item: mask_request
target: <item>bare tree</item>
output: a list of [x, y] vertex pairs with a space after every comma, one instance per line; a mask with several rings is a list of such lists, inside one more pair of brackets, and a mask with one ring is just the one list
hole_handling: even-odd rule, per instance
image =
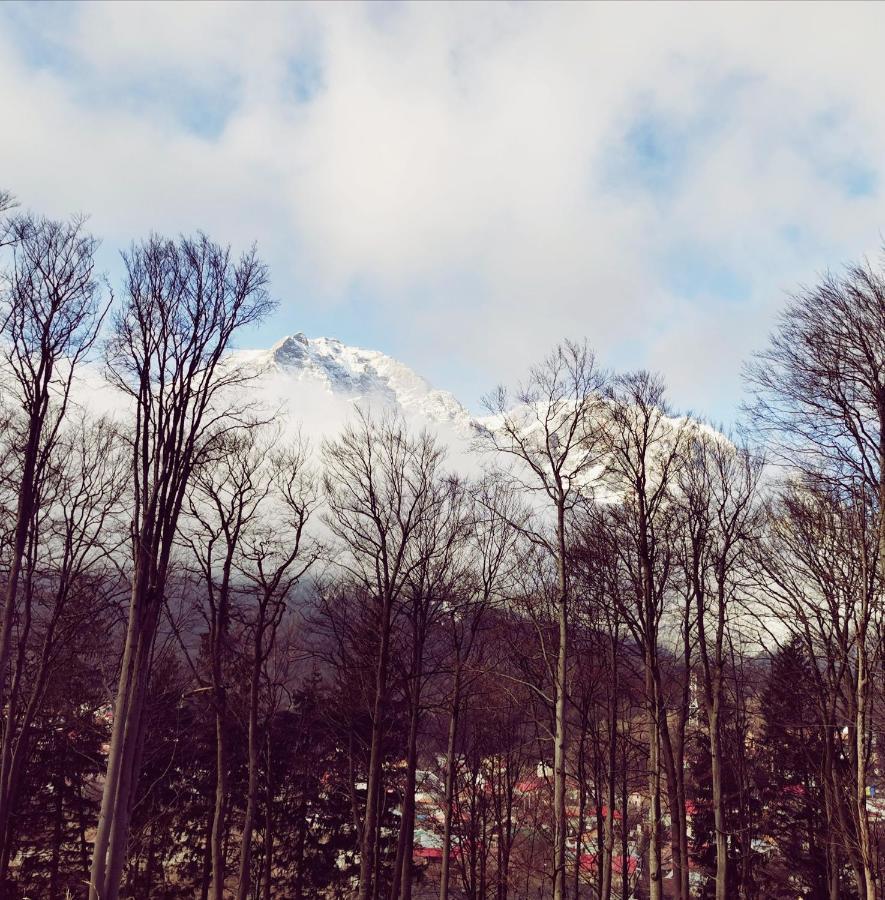
[[883, 507], [882, 474], [885, 467], [885, 277], [866, 262], [848, 268], [842, 276], [827, 274], [818, 285], [795, 294], [783, 311], [769, 345], [745, 371], [752, 396], [749, 410], [752, 425], [773, 444], [790, 463], [802, 469], [827, 471], [835, 475], [859, 478], [871, 486]]
[[94, 845], [90, 885], [90, 900], [117, 900], [125, 856], [132, 794], [138, 778], [143, 706], [179, 517], [194, 469], [223, 433], [237, 427], [238, 419], [230, 389], [246, 377], [244, 372], [224, 363], [223, 356], [237, 330], [262, 318], [272, 306], [266, 290], [267, 272], [254, 249], [235, 261], [228, 250], [213, 243], [204, 235], [173, 242], [154, 236], [123, 254], [127, 272], [126, 299], [116, 317], [106, 353], [108, 377], [133, 403], [134, 423], [130, 441], [133, 512], [131, 529], [133, 573], [129, 617], [99, 821]]
[[619, 533], [617, 548], [631, 591], [622, 598], [622, 613], [643, 653], [648, 738], [649, 850], [649, 891], [651, 900], [660, 900], [662, 893], [660, 845], [662, 768], [667, 767], [672, 823], [674, 865], [680, 898], [687, 894], [687, 845], [684, 802], [678, 800], [683, 774], [669, 732], [663, 688], [660, 652], [661, 627], [673, 578], [676, 518], [673, 493], [688, 433], [687, 425], [673, 418], [666, 405], [662, 380], [643, 371], [618, 378], [611, 393], [608, 424], [609, 482], [622, 501], [612, 508], [612, 525]]
[[[116, 435], [107, 422], [89, 423], [81, 421], [63, 430], [37, 491], [39, 513], [33, 521], [26, 550], [23, 577], [22, 617], [19, 625], [6, 720], [0, 744], [0, 808], [5, 816], [0, 822], [3, 838], [0, 859], [0, 885], [6, 882], [12, 838], [10, 815], [33, 753], [34, 720], [43, 712], [47, 694], [62, 676], [59, 662], [71, 644], [81, 639], [82, 632], [112, 601], [119, 583], [113, 556], [123, 540], [121, 520], [124, 473], [120, 456], [114, 449]], [[81, 615], [74, 615], [70, 609], [80, 599]], [[82, 603], [84, 596], [91, 596], [92, 603]]]
[[[70, 391], [76, 368], [93, 346], [107, 306], [93, 267], [97, 241], [85, 232], [83, 218], [62, 222], [22, 215], [8, 222], [12, 261], [2, 280], [0, 333], [4, 339], [2, 354], [6, 391], [18, 414], [13, 422], [16, 454], [19, 460], [15, 490], [17, 498], [8, 577], [5, 585], [0, 626], [0, 707], [7, 700], [12, 634], [18, 608], [21, 574], [29, 535], [39, 512], [38, 495], [68, 408]], [[9, 812], [4, 792], [0, 792], [0, 824], [6, 822]]]
[[[621, 710], [624, 699], [624, 670], [629, 671], [629, 665], [622, 658], [628, 655], [624, 618], [621, 611], [621, 598], [630, 593], [631, 585], [624, 575], [617, 548], [618, 531], [613, 527], [605, 505], [590, 505], [581, 520], [581, 542], [573, 549], [572, 562], [581, 592], [589, 600], [584, 618], [587, 649], [583, 655], [587, 664], [595, 669], [594, 678], [600, 683], [587, 691], [583, 684], [577, 688], [578, 710], [583, 728], [590, 732], [596, 764], [594, 778], [597, 812], [597, 846], [599, 851], [596, 856], [598, 883], [599, 900], [610, 900], [614, 885], [615, 815], [617, 800], [617, 784], [621, 771], [619, 748], [628, 737], [622, 733]], [[580, 877], [580, 850], [576, 862], [576, 888]], [[605, 720], [595, 723], [586, 719], [601, 713]], [[604, 804], [609, 812], [604, 818], [598, 811]], [[583, 795], [586, 791], [579, 772], [579, 789]], [[605, 786], [604, 799], [600, 784]]]
[[877, 525], [880, 565], [885, 565], [885, 275], [866, 262], [848, 267], [842, 275], [827, 274], [818, 285], [795, 294], [781, 315], [769, 346], [745, 372], [753, 395], [749, 410], [753, 426], [773, 444], [790, 464], [804, 471], [824, 472], [847, 483], [862, 483], [876, 499], [879, 512]]
[[[847, 267], [841, 275], [827, 273], [816, 286], [797, 292], [784, 310], [768, 347], [745, 373], [754, 397], [750, 406], [752, 422], [792, 466], [817, 479], [824, 477], [840, 484], [842, 493], [852, 492], [875, 498], [876, 568], [876, 592], [880, 602], [885, 562], [885, 275], [866, 261]], [[861, 653], [859, 683], [865, 682], [870, 676]], [[871, 876], [864, 890], [869, 894], [873, 891]], [[865, 807], [866, 799], [857, 797], [856, 805]]]
[[[248, 781], [246, 811], [240, 842], [240, 858], [237, 899], [244, 900], [250, 896], [252, 839], [258, 815], [259, 769], [262, 740], [259, 719], [262, 681], [267, 663], [276, 648], [277, 634], [295, 589], [308, 570], [317, 561], [319, 548], [315, 542], [306, 539], [305, 529], [316, 504], [313, 477], [307, 466], [307, 446], [299, 441], [287, 450], [276, 452], [271, 458], [270, 499], [278, 509], [263, 509], [262, 522], [243, 534], [243, 550], [239, 565], [241, 576], [250, 587], [247, 593], [252, 608], [247, 617], [249, 680], [248, 727]], [[269, 856], [270, 846], [264, 850]]]
[[486, 408], [495, 418], [493, 424], [483, 431], [481, 444], [515, 462], [503, 477], [520, 490], [541, 497], [553, 512], [552, 529], [533, 529], [532, 539], [546, 550], [555, 562], [558, 581], [556, 658], [554, 680], [554, 833], [553, 900], [563, 900], [566, 894], [566, 772], [567, 722], [566, 709], [570, 592], [566, 559], [569, 519], [580, 498], [592, 493], [594, 480], [598, 478], [604, 461], [601, 419], [606, 378], [587, 345], [565, 341], [532, 371], [513, 397], [502, 387], [485, 399]]
[[823, 736], [821, 771], [829, 829], [828, 860], [831, 898], [839, 895], [839, 856], [843, 853], [852, 866], [858, 895], [869, 900], [875, 897], [875, 871], [866, 803], [867, 774], [870, 764], [870, 674], [880, 651], [874, 635], [879, 614], [873, 600], [878, 589], [876, 560], [878, 546], [875, 511], [867, 499], [842, 495], [828, 480], [807, 478], [787, 486], [778, 497], [770, 518], [768, 545], [761, 557], [762, 585], [780, 631], [786, 623], [790, 633], [798, 635], [812, 664], [813, 692], [817, 707], [817, 724]]
[[440, 900], [448, 900], [450, 888], [453, 828], [456, 799], [457, 747], [464, 695], [483, 671], [480, 661], [482, 646], [481, 635], [488, 611], [503, 604], [512, 572], [515, 532], [511, 523], [522, 519], [515, 499], [506, 486], [487, 480], [478, 485], [475, 492], [469, 539], [470, 555], [468, 571], [461, 574], [465, 581], [457, 603], [451, 604], [448, 610], [448, 636], [450, 643], [450, 685], [446, 702], [448, 721], [444, 776], [443, 817], [443, 842], [439, 894]]
[[362, 817], [359, 889], [360, 900], [372, 898], [383, 763], [382, 737], [388, 705], [392, 622], [395, 609], [421, 557], [416, 553], [418, 537], [435, 518], [442, 498], [435, 489], [444, 453], [427, 433], [412, 438], [400, 421], [388, 418], [374, 419], [369, 413], [360, 413], [355, 423], [347, 425], [337, 440], [323, 444], [324, 490], [329, 510], [326, 522], [339, 543], [339, 563], [364, 591], [371, 603], [373, 654], [375, 667], [371, 715], [371, 734], [365, 810]]
[[745, 447], [736, 446], [722, 436], [698, 428], [687, 444], [685, 462], [678, 476], [685, 517], [683, 529], [685, 581], [694, 610], [701, 667], [702, 696], [707, 722], [711, 767], [711, 782], [716, 848], [716, 900], [726, 900], [728, 893], [728, 839], [723, 792], [722, 714], [727, 682], [727, 666], [729, 655], [729, 630], [735, 627], [738, 602], [747, 595], [748, 556], [761, 529], [762, 511], [759, 485], [763, 462]]
[[414, 562], [410, 569], [403, 600], [403, 615], [407, 623], [407, 660], [403, 681], [406, 694], [409, 719], [406, 752], [406, 771], [401, 824], [390, 900], [411, 900], [415, 821], [415, 801], [419, 730], [425, 711], [426, 682], [442, 666], [442, 661], [431, 657], [429, 638], [447, 612], [458, 608], [467, 572], [466, 540], [470, 531], [470, 511], [464, 485], [455, 479], [440, 479], [431, 488], [439, 496], [428, 505], [435, 515], [425, 517], [415, 535]]
[[219, 443], [217, 454], [198, 470], [189, 493], [189, 515], [195, 527], [187, 530], [187, 541], [205, 589], [210, 679], [216, 729], [215, 802], [211, 835], [212, 876], [210, 895], [214, 900], [222, 900], [225, 882], [224, 846], [226, 831], [229, 715], [226, 684], [234, 649], [231, 645], [230, 628], [235, 591], [236, 565], [242, 550], [244, 531], [256, 525], [255, 518], [270, 490], [270, 480], [262, 475], [262, 461], [270, 449], [269, 443], [258, 438], [255, 427], [247, 427], [228, 435]]
[[[6, 190], [0, 189], [0, 216], [15, 208], [19, 205], [17, 200], [13, 194]], [[13, 231], [10, 226], [11, 224], [8, 220], [0, 222], [0, 248], [8, 245], [12, 243], [14, 239]]]

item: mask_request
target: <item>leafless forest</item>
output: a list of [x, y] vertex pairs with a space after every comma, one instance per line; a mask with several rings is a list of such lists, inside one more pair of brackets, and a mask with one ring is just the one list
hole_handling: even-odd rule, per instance
[[[124, 250], [122, 283], [104, 281], [86, 220], [50, 221], [2, 195], [0, 506], [0, 889], [4, 898], [238, 898], [357, 898], [361, 900], [553, 898], [873, 899], [882, 895], [885, 828], [883, 702], [883, 580], [885, 560], [885, 269], [865, 261], [796, 291], [747, 368], [743, 425], [732, 433], [670, 408], [663, 381], [652, 372], [608, 372], [579, 335], [539, 352], [520, 384], [488, 394], [486, 418], [471, 440], [480, 475], [455, 472], [439, 439], [379, 410], [359, 408], [338, 436], [318, 443], [286, 437], [244, 399], [250, 372], [227, 363], [240, 334], [272, 311], [269, 274], [255, 248], [239, 255], [205, 237], [146, 237]], [[97, 368], [126, 401], [127, 418], [99, 418], [77, 399], [78, 371]]]

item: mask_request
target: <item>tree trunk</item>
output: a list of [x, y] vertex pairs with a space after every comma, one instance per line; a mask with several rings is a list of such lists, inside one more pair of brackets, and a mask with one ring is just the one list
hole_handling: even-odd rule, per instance
[[266, 774], [265, 783], [266, 789], [264, 849], [264, 879], [263, 890], [264, 900], [271, 900], [272, 890], [274, 836], [273, 829], [274, 820], [273, 813], [273, 765], [271, 743], [271, 731], [268, 727], [266, 739]]
[[704, 602], [704, 593], [697, 564], [692, 574], [697, 607], [698, 640], [704, 683], [702, 692], [707, 720], [709, 748], [711, 763], [711, 789], [716, 848], [715, 900], [727, 900], [728, 847], [724, 811], [720, 714], [723, 685], [723, 662], [722, 645], [725, 622], [724, 570], [720, 569], [718, 576], [718, 608], [712, 661], [707, 642]]
[[303, 900], [305, 865], [304, 853], [306, 842], [308, 825], [306, 819], [307, 804], [306, 789], [306, 777], [305, 783], [302, 787], [301, 795], [299, 801], [299, 810], [295, 846], [295, 856], [294, 860], [296, 874], [294, 888], [293, 900]]
[[604, 835], [602, 849], [602, 870], [603, 876], [600, 888], [600, 900], [610, 900], [613, 886], [614, 823], [616, 796], [615, 791], [616, 769], [617, 713], [616, 698], [612, 705], [612, 713], [608, 724], [607, 797], [608, 813], [604, 823]]
[[[17, 801], [18, 791], [29, 754], [32, 726], [43, 700], [48, 676], [50, 652], [60, 609], [57, 604], [45, 634], [41, 648], [40, 659], [25, 709], [15, 736], [13, 724], [16, 718], [16, 708], [20, 693], [16, 683], [10, 692], [5, 725], [0, 743], [0, 885], [5, 884], [8, 874], [9, 854], [6, 842], [12, 840], [12, 830], [10, 826], [10, 817]], [[20, 683], [26, 647], [23, 645], [18, 661], [15, 682]]]
[[576, 843], [576, 850], [573, 871], [574, 898], [580, 897], [581, 869], [581, 860], [586, 823], [585, 819], [587, 798], [586, 779], [586, 713], [582, 718], [582, 730], [578, 748], [578, 755], [576, 769], [579, 796], [578, 801], [578, 823], [575, 837]]
[[439, 900], [449, 900], [449, 893], [453, 810], [456, 768], [455, 753], [459, 713], [460, 709], [461, 669], [459, 659], [455, 668], [447, 746], [444, 809], [444, 827]]
[[[3, 763], [6, 764], [13, 730], [13, 719], [12, 712], [17, 698], [10, 695], [7, 699], [7, 671], [10, 662], [12, 633], [18, 606], [18, 594], [21, 571], [36, 504], [34, 483], [36, 474], [39, 441], [43, 423], [42, 419], [31, 416], [23, 463], [22, 479], [20, 483], [12, 550], [7, 578], [2, 615], [0, 619], [0, 710], [9, 703], [3, 737]], [[9, 829], [10, 805], [11, 799], [9, 790], [4, 788], [0, 792], [0, 841], [5, 842]], [[9, 855], [5, 847], [0, 848], [0, 858], [8, 859]], [[4, 867], [1, 877], [5, 880], [6, 872]]]
[[711, 761], [712, 800], [716, 843], [716, 875], [715, 900], [727, 900], [727, 838], [724, 819], [724, 809], [722, 789], [722, 776], [721, 745], [719, 715], [719, 697], [714, 695], [708, 714], [708, 725]]
[[566, 559], [564, 507], [560, 500], [557, 507], [557, 522], [559, 595], [557, 608], [558, 624], [558, 648], [556, 664], [555, 693], [554, 758], [554, 869], [553, 900], [566, 900], [566, 839], [567, 835], [566, 802], [566, 700], [568, 617], [568, 589], [566, 567]]
[[206, 835], [204, 843], [203, 854], [202, 869], [200, 883], [200, 900], [208, 900], [211, 882], [212, 868], [212, 825], [214, 818], [214, 810], [210, 810], [210, 814], [207, 826]]
[[[51, 900], [58, 900], [60, 893], [59, 884], [61, 848], [63, 839], [64, 814], [62, 799], [62, 788], [61, 779], [57, 779], [54, 788], [54, 802], [53, 839], [50, 864], [50, 883], [49, 888]], [[5, 889], [5, 880], [0, 883]]]
[[678, 900], [686, 900], [683, 890], [683, 854], [682, 825], [684, 813], [684, 807], [680, 811], [679, 777], [675, 760], [665, 710], [660, 710], [660, 736], [666, 773], [667, 793], [670, 810], [671, 856], [673, 868], [674, 897]]
[[217, 678], [215, 690], [216, 756], [216, 778], [214, 811], [210, 838], [212, 866], [211, 895], [212, 900], [223, 900], [225, 877], [224, 850], [224, 812], [227, 787], [226, 708], [225, 689]]
[[646, 673], [645, 677], [648, 736], [648, 769], [649, 803], [648, 825], [649, 833], [648, 849], [649, 865], [649, 900], [662, 900], [661, 846], [660, 842], [661, 802], [661, 782], [660, 743], [657, 702], [650, 652], [647, 648]]
[[16, 609], [20, 576], [28, 536], [34, 515], [35, 497], [35, 482], [40, 438], [43, 427], [43, 419], [31, 414], [18, 497], [13, 543], [7, 579], [2, 617], [0, 621], [0, 709], [5, 705], [6, 676], [11, 650], [11, 638]]
[[858, 848], [863, 874], [863, 885], [862, 900], [875, 900], [876, 895], [873, 868], [873, 859], [866, 802], [866, 741], [867, 715], [866, 710], [867, 686], [866, 629], [864, 622], [867, 615], [865, 601], [861, 614], [862, 622], [857, 635], [856, 707], [855, 732], [855, 815], [857, 822]]
[[[403, 853], [399, 872], [395, 873], [394, 881], [399, 873], [400, 880], [399, 896], [404, 900], [411, 900], [412, 890], [412, 860], [414, 849], [416, 775], [417, 765], [417, 742], [420, 713], [422, 669], [421, 652], [416, 657], [417, 676], [412, 696], [407, 752], [406, 782], [402, 816]], [[391, 896], [396, 897], [395, 888]]]
[[[227, 707], [224, 667], [228, 628], [230, 583], [233, 557], [239, 532], [237, 527], [227, 544], [226, 556], [223, 563], [221, 583], [218, 591], [217, 610], [213, 603], [211, 623], [211, 671], [216, 730], [216, 743], [215, 800], [211, 836], [212, 870], [212, 881], [211, 894], [212, 900], [223, 900], [226, 875], [225, 869], [224, 846], [226, 826], [225, 813], [228, 786]], [[213, 602], [214, 588], [212, 581], [211, 562], [207, 562], [206, 576], [209, 583], [210, 603]]]
[[383, 862], [381, 850], [381, 824], [385, 807], [384, 798], [384, 780], [382, 776], [378, 781], [378, 787], [376, 798], [378, 813], [376, 827], [374, 831], [374, 869], [372, 881], [372, 900], [380, 900], [381, 894], [381, 878]]
[[261, 669], [263, 661], [261, 649], [264, 624], [264, 613], [263, 608], [255, 624], [256, 632], [253, 647], [253, 655], [250, 688], [248, 730], [248, 777], [247, 802], [240, 844], [240, 856], [237, 900], [247, 900], [250, 888], [252, 843], [253, 833], [257, 816], [258, 797], [259, 753], [258, 715]]
[[379, 652], [376, 673], [375, 694], [372, 721], [369, 767], [367, 778], [366, 809], [364, 819], [361, 851], [358, 900], [370, 900], [373, 896], [373, 883], [375, 848], [379, 818], [379, 789], [382, 778], [383, 751], [382, 740], [386, 702], [392, 597], [384, 596], [379, 617]]
[[627, 825], [628, 821], [629, 801], [627, 743], [626, 738], [622, 744], [622, 761], [621, 772], [622, 778], [621, 811], [622, 816], [621, 839], [622, 870], [621, 875], [621, 896], [623, 900], [630, 896], [629, 848]]
[[159, 610], [157, 602], [147, 590], [146, 563], [141, 563], [138, 577], [133, 587], [128, 629], [114, 711], [114, 722], [90, 875], [90, 900], [118, 900], [120, 879], [125, 859], [132, 791], [135, 778], [134, 768], [140, 739], [141, 720], [149, 675], [149, 667]]
[[833, 840], [827, 840], [827, 878], [828, 900], [839, 900], [840, 896], [839, 862], [837, 850], [832, 841]]

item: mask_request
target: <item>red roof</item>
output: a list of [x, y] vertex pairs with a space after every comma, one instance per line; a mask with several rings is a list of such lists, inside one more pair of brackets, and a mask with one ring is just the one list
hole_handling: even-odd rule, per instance
[[[423, 859], [441, 861], [443, 856], [443, 852], [442, 848], [427, 848], [416, 846], [413, 851], [413, 860], [417, 861]], [[450, 858], [455, 859], [459, 854], [460, 850], [458, 847], [452, 846], [450, 850]]]
[[[582, 870], [593, 872], [597, 871], [597, 859], [596, 854], [582, 854], [580, 858], [580, 865]], [[614, 855], [612, 858], [612, 867], [615, 874], [623, 874], [624, 868], [624, 857], [620, 855]], [[629, 875], [633, 875], [637, 869], [638, 863], [638, 858], [630, 855], [627, 859], [627, 871]]]
[[[607, 806], [603, 806], [601, 809], [601, 814], [603, 818], [608, 818], [609, 810]], [[622, 813], [618, 810], [614, 810], [613, 816], [616, 821], [620, 821], [622, 818]]]
[[521, 793], [525, 793], [532, 792], [539, 789], [545, 785], [545, 781], [539, 777], [531, 777], [516, 784], [516, 790]]

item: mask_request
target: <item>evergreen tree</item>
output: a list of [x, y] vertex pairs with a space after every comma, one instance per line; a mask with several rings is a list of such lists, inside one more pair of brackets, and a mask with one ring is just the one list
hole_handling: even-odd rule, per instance
[[[762, 873], [763, 896], [774, 898], [802, 898], [806, 900], [824, 900], [827, 896], [827, 822], [819, 766], [823, 753], [823, 731], [817, 725], [814, 704], [809, 688], [813, 678], [811, 662], [799, 638], [794, 638], [773, 657], [767, 685], [761, 697], [761, 710], [763, 721], [763, 764], [761, 772], [760, 792], [764, 803], [763, 832], [771, 849]], [[849, 897], [849, 889], [847, 883], [840, 888], [840, 897]]]

